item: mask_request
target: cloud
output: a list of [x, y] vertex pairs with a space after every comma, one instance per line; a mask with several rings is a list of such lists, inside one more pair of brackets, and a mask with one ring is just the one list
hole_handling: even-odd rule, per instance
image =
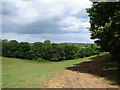
[[93, 43], [93, 40], [90, 40], [90, 34], [78, 33], [63, 34], [25, 34], [11, 33], [3, 33], [3, 39], [7, 39], [6, 38], [9, 40], [16, 40], [20, 42], [31, 42], [29, 43], [38, 42], [43, 42], [45, 40], [51, 40], [51, 41], [56, 43], [67, 42], [82, 43]]
[[44, 39], [38, 36], [37, 38], [35, 34], [25, 34], [11, 33], [3, 33], [2, 36], [3, 39], [7, 39], [6, 38], [9, 40], [17, 40], [19, 42], [32, 42], [32, 43], [37, 41], [42, 42], [46, 39]]
[[[19, 36], [21, 35], [25, 36], [25, 38], [29, 37], [30, 40], [30, 36], [32, 37], [37, 34], [41, 35], [40, 36], [44, 34], [47, 35], [45, 39], [45, 36], [44, 39], [42, 37], [41, 40], [42, 40], [51, 38], [50, 36], [49, 38], [49, 34], [52, 35], [56, 36], [57, 39], [57, 35], [63, 35], [62, 38], [63, 36], [68, 34], [68, 37], [71, 33], [73, 34], [72, 36], [76, 35], [78, 33], [86, 34], [87, 35], [86, 37], [88, 38], [89, 36], [89, 31], [85, 28], [90, 27], [89, 20], [85, 8], [91, 7], [91, 2], [89, 2], [89, 0], [48, 0], [10, 0], [6, 0], [2, 1], [2, 2], [2, 15], [3, 23], [2, 21], [3, 33], [7, 39], [8, 38], [10, 38], [7, 36], [5, 35], [9, 34], [10, 37], [10, 35], [11, 33], [11, 39], [12, 38], [13, 33]], [[59, 41], [59, 39], [55, 41]], [[71, 38], [71, 35], [70, 37], [67, 38]], [[61, 38], [64, 40], [66, 39]], [[82, 35], [80, 34], [79, 34], [80, 36]], [[78, 38], [73, 38], [76, 39]], [[22, 40], [21, 38], [20, 40]], [[61, 39], [60, 41], [62, 41]], [[68, 39], [67, 41], [69, 41]]]
[[83, 21], [83, 19], [75, 17], [74, 15], [74, 17], [72, 16], [68, 17], [64, 17], [63, 20], [62, 18], [60, 22], [59, 20], [59, 23], [61, 27], [62, 30], [73, 31], [81, 31], [87, 28], [88, 27], [90, 27], [90, 25], [88, 21], [89, 20], [87, 17], [87, 21]]

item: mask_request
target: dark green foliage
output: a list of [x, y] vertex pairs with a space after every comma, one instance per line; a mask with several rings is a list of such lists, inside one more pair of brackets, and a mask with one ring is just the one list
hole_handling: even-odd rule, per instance
[[7, 40], [2, 40], [2, 54], [3, 56], [12, 57], [16, 57], [16, 54], [18, 46], [18, 42], [16, 40], [12, 40], [8, 42]]
[[76, 57], [76, 52], [77, 54], [78, 48], [76, 46], [72, 45], [70, 45], [66, 43], [64, 44], [65, 43], [61, 44], [61, 48], [63, 49], [64, 53], [65, 60], [66, 59], [72, 59]]
[[26, 59], [32, 60], [30, 59], [36, 59], [41, 62], [42, 61], [43, 61], [42, 59], [46, 60], [53, 61], [68, 60], [76, 58], [80, 58], [88, 56], [95, 54], [97, 54], [97, 49], [96, 45], [92, 44], [90, 44], [85, 47], [81, 47], [66, 43], [56, 44], [57, 43], [52, 43], [48, 40], [47, 39], [44, 43], [38, 42], [36, 42], [32, 44], [30, 44], [27, 42], [22, 42], [18, 43], [17, 41], [13, 40], [9, 41], [5, 40], [2, 41], [3, 46], [2, 50], [3, 52], [3, 56], [8, 57], [12, 57]]
[[29, 56], [30, 46], [28, 42], [20, 42], [18, 46], [18, 51], [19, 53], [18, 57], [23, 59], [27, 59]]
[[8, 40], [2, 40], [2, 56], [3, 56], [7, 57], [8, 55], [9, 47]]
[[64, 60], [65, 58], [65, 53], [63, 49], [59, 44], [54, 44], [53, 42], [52, 46], [53, 50], [52, 52], [52, 56], [51, 60], [54, 61]]
[[46, 40], [45, 39], [44, 44], [51, 44], [51, 41], [50, 40]]
[[43, 45], [44, 47], [43, 43], [39, 42], [36, 42], [32, 44], [31, 48], [36, 57], [42, 57], [43, 53]]
[[17, 57], [16, 53], [17, 51], [18, 46], [18, 42], [15, 40], [11, 40], [9, 43], [9, 48], [10, 54], [9, 52], [10, 57]]
[[33, 59], [37, 59], [38, 57], [36, 55], [33, 50], [29, 50], [31, 51], [28, 51], [27, 56], [27, 58], [25, 58], [30, 60]]
[[52, 57], [52, 50], [53, 52], [52, 44], [47, 44], [45, 43], [42, 49], [43, 51], [42, 58], [47, 59], [45, 60], [50, 60]]
[[95, 41], [100, 47], [101, 45], [101, 49], [105, 51], [109, 51], [113, 56], [113, 57], [120, 58], [120, 48], [119, 50], [120, 46], [120, 18], [119, 20], [120, 16], [120, 2], [94, 2], [91, 8], [87, 9], [87, 11], [89, 14], [90, 18], [90, 22], [91, 26], [90, 29], [91, 35], [92, 37], [90, 38], [95, 39], [97, 40]]
[[98, 48], [100, 47], [96, 47], [93, 43], [93, 46], [91, 43], [91, 46], [83, 48], [80, 48], [78, 52], [77, 53], [77, 57], [80, 57], [81, 58], [89, 56], [94, 55], [99, 53], [99, 49]]

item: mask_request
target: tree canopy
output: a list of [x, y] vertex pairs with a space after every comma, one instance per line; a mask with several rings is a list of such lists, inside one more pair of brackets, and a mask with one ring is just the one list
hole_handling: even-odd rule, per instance
[[120, 58], [120, 48], [119, 50], [120, 46], [120, 2], [93, 2], [93, 4], [91, 8], [87, 8], [87, 12], [89, 13], [91, 28], [90, 26], [91, 38], [91, 39], [95, 39], [95, 43], [97, 43], [97, 45], [101, 46], [101, 48], [102, 50], [110, 52], [113, 56], [113, 57]]

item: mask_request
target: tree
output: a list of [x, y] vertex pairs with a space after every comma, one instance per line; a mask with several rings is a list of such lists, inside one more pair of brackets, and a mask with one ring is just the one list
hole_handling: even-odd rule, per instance
[[19, 56], [17, 57], [24, 59], [28, 59], [29, 57], [30, 46], [28, 42], [20, 42], [18, 45], [18, 50]]
[[35, 51], [31, 50], [29, 51], [28, 52], [26, 58], [27, 59], [31, 60], [36, 59], [38, 58], [34, 52]]
[[68, 43], [64, 43], [62, 45], [61, 43], [62, 50], [63, 48], [64, 52], [65, 57], [64, 55], [65, 59], [72, 59], [76, 57], [76, 52], [77, 54], [78, 48], [76, 46], [67, 44]]
[[90, 28], [91, 35], [91, 39], [96, 39], [95, 43], [100, 46], [102, 50], [107, 51], [109, 51], [113, 56], [114, 57], [120, 58], [120, 32], [119, 28], [120, 30], [120, 20], [117, 18], [120, 18], [120, 2], [94, 2], [91, 8], [88, 8], [87, 11], [89, 14], [91, 27]]
[[13, 40], [9, 41], [9, 54], [10, 52], [9, 56], [12, 57], [17, 57], [18, 54], [16, 53], [18, 49], [18, 42], [16, 40]]
[[52, 45], [53, 51], [52, 52], [52, 56], [51, 60], [54, 61], [64, 60], [65, 59], [64, 54], [65, 56], [63, 48], [59, 46], [61, 45], [53, 43]]
[[33, 52], [36, 56], [37, 57], [42, 57], [43, 53], [43, 43], [39, 42], [35, 42], [34, 44], [33, 42], [32, 48], [31, 48]]
[[42, 58], [48, 60], [50, 60], [52, 57], [52, 50], [53, 52], [52, 44], [50, 43], [44, 43], [42, 49], [43, 54], [42, 52]]
[[44, 44], [51, 44], [51, 41], [50, 40], [46, 40], [45, 39]]
[[8, 43], [10, 42], [6, 39], [2, 40], [2, 56], [6, 57], [10, 56], [8, 54], [9, 47]]

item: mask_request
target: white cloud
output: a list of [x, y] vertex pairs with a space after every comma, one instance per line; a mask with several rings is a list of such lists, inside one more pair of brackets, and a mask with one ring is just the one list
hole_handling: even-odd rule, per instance
[[42, 42], [46, 39], [44, 39], [38, 36], [36, 38], [36, 34], [25, 34], [11, 33], [3, 33], [2, 36], [3, 39], [13, 40], [17, 40], [19, 42], [36, 42], [37, 41]]
[[84, 19], [83, 18], [79, 18], [71, 16], [69, 17], [65, 17], [58, 22], [58, 23], [61, 27], [62, 30], [75, 31], [82, 31], [84, 28], [86, 30], [87, 27], [90, 27], [89, 20], [89, 19], [85, 22], [83, 22]]
[[90, 4], [89, 0], [83, 0], [85, 1], [81, 0], [35, 0], [37, 1], [33, 0], [28, 1], [22, 0], [15, 1], [13, 0], [6, 0], [3, 2], [7, 1], [5, 2], [9, 1], [10, 3], [10, 1], [16, 3], [14, 4], [16, 7], [17, 9], [18, 7], [17, 11], [14, 12], [17, 12], [17, 16], [14, 16], [14, 18], [10, 19], [14, 22], [23, 24], [26, 23], [24, 24], [28, 23], [31, 23], [39, 19], [40, 20], [49, 19], [61, 16], [65, 16], [64, 15], [67, 10], [69, 15], [69, 13], [73, 15], [79, 12], [79, 9], [83, 8], [90, 7], [91, 3]]
[[15, 3], [16, 8], [18, 8], [16, 12], [18, 14], [12, 18], [12, 21], [19, 24], [28, 24], [33, 22], [36, 21], [39, 16], [39, 15], [36, 9], [34, 9], [34, 6], [33, 8], [31, 2], [21, 1], [23, 0], [20, 1]]
[[72, 17], [66, 17], [64, 18], [60, 21], [57, 23], [61, 25], [62, 30], [69, 30], [78, 31], [80, 26], [80, 20], [78, 18], [74, 17], [70, 16]]
[[51, 40], [51, 41], [56, 43], [67, 42], [72, 42], [76, 43], [74, 42], [79, 43], [93, 43], [93, 40], [90, 40], [90, 34], [78, 33], [63, 34], [24, 34], [10, 33], [4, 33], [2, 36], [3, 39], [7, 39], [6, 38], [9, 40], [16, 40], [20, 42], [31, 42], [29, 43], [38, 42], [43, 42], [45, 40]]

